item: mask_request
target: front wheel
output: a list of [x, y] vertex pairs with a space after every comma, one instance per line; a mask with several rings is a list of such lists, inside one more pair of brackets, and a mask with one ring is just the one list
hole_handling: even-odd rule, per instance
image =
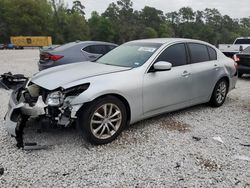
[[100, 98], [94, 101], [84, 108], [79, 112], [77, 124], [80, 129], [89, 142], [93, 144], [106, 144], [112, 141], [117, 138], [122, 131], [126, 125], [127, 121], [127, 115], [125, 105], [117, 98], [113, 96], [105, 96], [107, 97]]
[[226, 79], [223, 79], [219, 80], [216, 84], [211, 98], [209, 104], [210, 102], [210, 105], [214, 107], [218, 107], [222, 106], [225, 101], [228, 91], [228, 83]]

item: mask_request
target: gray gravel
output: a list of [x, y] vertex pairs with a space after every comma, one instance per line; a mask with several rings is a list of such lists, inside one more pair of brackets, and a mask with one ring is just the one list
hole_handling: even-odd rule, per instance
[[[201, 105], [176, 112], [159, 116], [133, 125], [125, 131], [116, 141], [104, 146], [93, 146], [86, 143], [74, 129], [68, 129], [48, 130], [40, 134], [36, 132], [35, 126], [28, 128], [25, 135], [26, 139], [49, 145], [49, 149], [36, 151], [25, 151], [16, 149], [14, 139], [9, 136], [5, 130], [3, 118], [7, 109], [7, 105], [10, 92], [0, 88], [0, 168], [5, 168], [0, 178], [0, 187], [129, 187], [241, 187], [250, 187], [250, 161], [240, 159], [250, 158], [250, 148], [240, 144], [250, 144], [250, 75], [238, 80], [237, 88], [230, 93], [225, 105], [219, 108], [211, 108], [205, 105]], [[30, 50], [10, 51], [0, 51], [0, 73], [11, 71], [15, 73], [23, 73], [30, 76], [37, 71], [38, 50]], [[224, 143], [216, 141], [212, 137], [220, 137]], [[192, 136], [200, 138], [193, 139]]]

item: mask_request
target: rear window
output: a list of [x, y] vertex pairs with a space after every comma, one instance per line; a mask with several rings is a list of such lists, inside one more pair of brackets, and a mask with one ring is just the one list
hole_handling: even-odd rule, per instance
[[89, 53], [98, 54], [105, 54], [109, 51], [107, 46], [105, 45], [91, 45], [86, 47], [82, 50]]
[[202, 44], [191, 43], [189, 44], [188, 44], [190, 52], [191, 58], [192, 63], [196, 63], [208, 61], [210, 60], [208, 52], [207, 46]]
[[209, 54], [210, 60], [217, 60], [217, 52], [212, 48], [208, 46], [207, 46]]
[[250, 39], [237, 39], [234, 44], [250, 44]]

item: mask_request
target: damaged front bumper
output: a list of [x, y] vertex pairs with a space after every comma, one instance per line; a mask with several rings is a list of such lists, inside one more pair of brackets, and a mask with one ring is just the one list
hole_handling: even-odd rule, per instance
[[29, 104], [23, 102], [19, 103], [18, 104], [17, 97], [18, 91], [19, 90], [12, 92], [9, 102], [8, 108], [9, 108], [7, 113], [5, 117], [6, 124], [6, 128], [9, 134], [16, 137], [17, 136], [16, 131], [17, 126], [20, 122], [20, 116], [23, 115], [31, 117], [37, 117], [43, 115], [45, 115], [45, 107], [47, 107], [47, 105], [43, 102], [42, 97], [43, 96], [39, 96], [37, 101], [34, 106], [30, 106]]
[[81, 105], [70, 105], [70, 97], [64, 99], [65, 104], [64, 102], [61, 106], [51, 107], [43, 101], [46, 101], [44, 95], [39, 92], [35, 98], [29, 99], [25, 98], [25, 95], [30, 95], [26, 87], [22, 87], [12, 92], [9, 102], [8, 107], [8, 111], [5, 116], [5, 122], [6, 128], [9, 134], [15, 137], [17, 141], [17, 145], [19, 148], [23, 148], [25, 144], [23, 142], [23, 131], [27, 122], [29, 118], [36, 118], [50, 120], [46, 122], [48, 122], [65, 127], [70, 125], [75, 120], [77, 111], [80, 109]]

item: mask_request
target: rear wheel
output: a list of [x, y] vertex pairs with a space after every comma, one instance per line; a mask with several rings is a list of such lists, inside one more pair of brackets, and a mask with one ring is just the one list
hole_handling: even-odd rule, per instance
[[218, 107], [222, 106], [226, 98], [228, 91], [228, 84], [227, 80], [223, 78], [224, 79], [219, 80], [216, 84], [211, 98], [209, 104], [210, 102], [210, 105], [214, 107]]
[[87, 140], [93, 144], [105, 144], [110, 142], [117, 138], [124, 128], [127, 121], [127, 117], [125, 105], [117, 98], [113, 96], [107, 96], [102, 98], [101, 98], [94, 101], [80, 111], [78, 117], [78, 126]]

